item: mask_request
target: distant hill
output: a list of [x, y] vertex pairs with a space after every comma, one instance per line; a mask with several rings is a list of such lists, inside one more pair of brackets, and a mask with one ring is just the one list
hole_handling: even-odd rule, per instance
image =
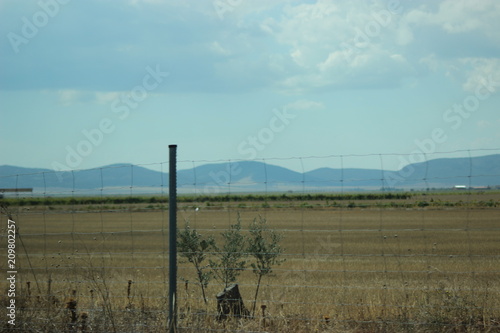
[[[297, 172], [286, 168], [257, 161], [246, 161], [227, 163], [212, 163], [178, 171], [178, 192], [215, 193], [265, 191], [269, 192], [312, 190], [322, 191], [349, 190], [374, 190], [384, 188], [398, 189], [449, 188], [455, 185], [478, 186], [500, 186], [500, 154], [486, 156], [469, 158], [449, 158], [435, 159], [420, 163], [411, 164], [399, 171], [353, 168], [337, 169], [325, 167], [303, 173]], [[5, 165], [0, 167], [0, 188], [33, 188], [35, 193], [56, 194], [101, 194], [156, 193], [168, 190], [168, 174], [129, 164], [114, 164], [93, 169], [59, 172], [47, 169], [27, 168]]]
[[401, 172], [402, 174], [411, 172], [411, 174], [404, 179], [408, 185], [425, 183], [434, 184], [434, 186], [452, 186], [456, 185], [477, 186], [493, 186], [500, 185], [500, 154], [469, 158], [443, 158], [430, 160], [426, 162], [414, 164], [407, 166], [405, 172]]
[[115, 164], [99, 168], [64, 172], [58, 172], [48, 169], [22, 168], [11, 166], [0, 166], [0, 188], [31, 187], [39, 190], [47, 188], [86, 189], [117, 187], [146, 186], [160, 186], [162, 182], [162, 175], [164, 180], [168, 179], [168, 175], [163, 175], [159, 172], [138, 166], [134, 166], [130, 164]]

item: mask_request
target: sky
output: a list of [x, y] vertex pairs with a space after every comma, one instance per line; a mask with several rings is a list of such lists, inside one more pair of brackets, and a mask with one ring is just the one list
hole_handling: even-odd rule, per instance
[[496, 0], [375, 0], [371, 1], [213, 0], [186, 1], [162, 0], [0, 0], [0, 164], [63, 170], [86, 169], [117, 163], [148, 165], [168, 161], [168, 145], [177, 144], [179, 161], [257, 160], [304, 170], [327, 166], [328, 156], [345, 156], [343, 166], [397, 170], [406, 164], [426, 158], [472, 154], [483, 155], [500, 152], [500, 2]]

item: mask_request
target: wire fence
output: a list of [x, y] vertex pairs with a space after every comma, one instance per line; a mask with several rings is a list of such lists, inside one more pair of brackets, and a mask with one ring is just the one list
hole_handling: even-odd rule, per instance
[[[176, 303], [178, 332], [286, 332], [489, 331], [500, 331], [500, 258], [498, 242], [500, 238], [500, 194], [499, 149], [417, 154], [340, 155], [259, 160], [177, 161], [178, 273]], [[3, 330], [17, 332], [162, 332], [168, 329], [169, 251], [168, 162], [146, 165], [117, 165], [95, 169], [61, 172], [5, 173], [0, 176], [2, 215], [2, 278]]]

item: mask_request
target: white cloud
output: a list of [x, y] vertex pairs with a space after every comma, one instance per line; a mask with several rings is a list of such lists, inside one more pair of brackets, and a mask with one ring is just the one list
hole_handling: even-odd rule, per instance
[[[426, 1], [415, 3], [401, 2], [400, 10], [391, 13], [388, 1], [345, 1], [319, 0], [312, 2], [285, 0], [268, 1], [264, 0], [233, 2], [232, 10], [226, 13], [223, 20], [219, 19], [211, 1], [195, 4], [170, 0], [130, 0], [126, 3], [90, 1], [73, 3], [60, 13], [52, 28], [27, 45], [22, 57], [6, 57], [0, 73], [0, 87], [11, 89], [61, 89], [61, 103], [71, 103], [85, 97], [77, 91], [113, 92], [128, 89], [136, 84], [145, 66], [158, 64], [171, 72], [176, 84], [170, 85], [168, 89], [182, 91], [223, 91], [269, 89], [290, 93], [343, 89], [392, 87], [420, 70], [424, 73], [444, 69], [455, 76], [466, 72], [465, 66], [457, 61], [461, 58], [493, 57], [482, 53], [494, 53], [500, 46], [500, 2], [489, 0], [478, 2], [462, 0]], [[470, 74], [463, 79], [465, 89], [474, 84], [474, 78], [487, 70], [487, 65], [475, 66], [468, 65]], [[478, 54], [459, 54], [453, 49], [445, 56], [447, 36], [455, 36], [459, 50]], [[95, 24], [81, 30], [83, 19], [95, 14]], [[25, 63], [37, 64], [36, 70], [41, 80], [29, 80], [32, 70]], [[107, 97], [89, 96], [105, 101]], [[30, 54], [37, 54], [39, 59], [30, 58]], [[483, 43], [476, 49], [473, 43]], [[471, 33], [462, 40], [460, 36]]]
[[218, 55], [227, 56], [231, 55], [232, 53], [231, 51], [227, 49], [220, 45], [221, 44], [217, 41], [213, 41], [209, 46], [209, 49], [214, 53]]
[[109, 104], [120, 96], [121, 92], [108, 92], [88, 91], [78, 90], [64, 89], [58, 91], [59, 103], [64, 106], [70, 106], [81, 103], [94, 102], [100, 104], [105, 105]]
[[439, 69], [440, 65], [440, 61], [439, 61], [434, 53], [433, 53], [423, 57], [419, 60], [419, 63], [423, 65], [430, 70], [434, 72], [435, 72]]
[[294, 102], [290, 103], [285, 106], [286, 109], [297, 110], [305, 110], [324, 109], [324, 104], [320, 102], [313, 101], [311, 100], [302, 99]]
[[440, 27], [449, 34], [457, 34], [469, 32], [474, 32], [486, 35], [491, 38], [498, 40], [498, 31], [500, 27], [500, 2], [496, 0], [483, 0], [479, 1], [471, 0], [447, 0], [439, 2], [439, 6], [436, 10], [424, 5], [411, 11], [405, 15], [408, 22], [415, 25], [435, 25]]
[[332, 68], [336, 68], [337, 67], [345, 64], [345, 60], [346, 60], [344, 53], [339, 50], [336, 50], [328, 54], [327, 58], [322, 62], [317, 65], [318, 69], [321, 71], [326, 71]]
[[[366, 87], [382, 87], [396, 84], [402, 78], [414, 72], [400, 47], [411, 42], [413, 36], [408, 27], [403, 34], [397, 30], [399, 17], [385, 8], [382, 2], [374, 5], [363, 2], [336, 2], [325, 0], [320, 0], [314, 3], [287, 6], [280, 17], [268, 18], [261, 26], [262, 30], [272, 37], [278, 46], [288, 47], [288, 52], [281, 54], [290, 60], [286, 77], [277, 78], [276, 85], [287, 92], [304, 92], [309, 90]], [[394, 43], [396, 31], [399, 35], [398, 41]]]
[[87, 92], [80, 91], [67, 89], [68, 90], [62, 90], [58, 91], [59, 98], [59, 102], [63, 105], [66, 106], [70, 106], [76, 103], [88, 100], [89, 96]]
[[403, 46], [411, 44], [414, 40], [414, 35], [412, 30], [411, 27], [404, 22], [400, 22], [400, 23], [399, 27], [395, 30], [395, 35], [394, 39], [397, 45], [399, 45]]
[[121, 92], [97, 92], [95, 95], [95, 100], [100, 104], [109, 104], [116, 100], [120, 97]]
[[465, 59], [460, 59], [460, 63], [463, 65], [462, 68], [470, 67], [470, 70], [465, 72], [465, 81], [462, 86], [465, 91], [474, 93], [479, 86], [490, 85], [493, 83], [497, 91], [500, 89], [500, 59], [498, 58], [493, 59], [477, 58], [467, 58]]
[[479, 130], [492, 129], [498, 129], [500, 126], [500, 119], [496, 119], [496, 120], [489, 121], [485, 120], [479, 120], [476, 124], [476, 125]]
[[469, 0], [448, 0], [441, 3], [439, 11], [434, 18], [435, 22], [441, 25], [443, 29], [451, 33], [459, 33], [479, 30], [488, 31], [490, 28], [490, 20], [497, 20], [500, 16], [500, 3], [495, 0], [483, 0], [479, 1]]

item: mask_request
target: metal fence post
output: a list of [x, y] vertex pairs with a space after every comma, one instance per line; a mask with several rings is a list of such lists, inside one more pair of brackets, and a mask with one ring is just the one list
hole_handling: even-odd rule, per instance
[[176, 293], [177, 271], [177, 223], [176, 215], [177, 207], [176, 201], [177, 191], [176, 158], [177, 145], [169, 145], [169, 311], [168, 322], [169, 332], [172, 333], [176, 332], [177, 326], [177, 316]]

